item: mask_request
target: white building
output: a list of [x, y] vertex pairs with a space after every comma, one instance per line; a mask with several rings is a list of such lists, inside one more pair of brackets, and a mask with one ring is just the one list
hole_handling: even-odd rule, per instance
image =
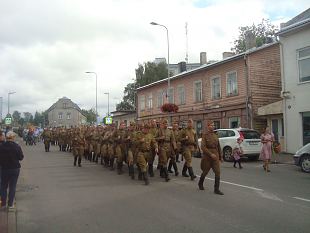
[[285, 135], [286, 152], [294, 153], [302, 146], [310, 142], [310, 8], [286, 23], [281, 25], [281, 29], [278, 34], [280, 39], [281, 53], [282, 90], [283, 102], [283, 111]]

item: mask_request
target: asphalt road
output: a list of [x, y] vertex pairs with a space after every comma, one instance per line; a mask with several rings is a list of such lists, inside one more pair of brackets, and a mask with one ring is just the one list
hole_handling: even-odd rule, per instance
[[[194, 182], [187, 178], [171, 176], [171, 181], [167, 183], [160, 179], [157, 171], [149, 186], [144, 186], [142, 181], [131, 180], [126, 173], [122, 175], [117, 175], [116, 171], [111, 171], [99, 165], [84, 161], [81, 168], [73, 167], [73, 159], [71, 154], [67, 152], [59, 152], [57, 147], [53, 147], [49, 153], [44, 152], [43, 143], [36, 146], [23, 146], [25, 156], [16, 196], [17, 202], [17, 233], [142, 233], [183, 233], [218, 232], [241, 233], [245, 232], [256, 233], [269, 232], [306, 233], [310, 232], [310, 174], [303, 174], [295, 165], [280, 164], [271, 166], [271, 173], [264, 173], [261, 162], [246, 162], [242, 170], [233, 168], [231, 163], [223, 163], [221, 189], [226, 195], [220, 196], [213, 194], [213, 174], [211, 171], [205, 183], [206, 191], [200, 191], [197, 186], [198, 179]], [[199, 174], [199, 159], [194, 158], [194, 171]], [[180, 169], [183, 164], [178, 164]]]

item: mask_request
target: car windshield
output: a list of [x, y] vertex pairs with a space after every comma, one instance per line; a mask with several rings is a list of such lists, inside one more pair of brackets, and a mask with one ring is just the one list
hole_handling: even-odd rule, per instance
[[240, 134], [242, 134], [245, 140], [246, 139], [260, 139], [260, 135], [257, 131], [251, 130], [244, 130], [240, 131]]

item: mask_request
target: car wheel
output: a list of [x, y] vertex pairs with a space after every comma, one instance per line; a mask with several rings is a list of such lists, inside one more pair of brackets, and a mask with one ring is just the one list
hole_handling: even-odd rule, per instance
[[230, 147], [225, 147], [223, 150], [223, 157], [224, 161], [233, 161], [232, 150], [232, 148]]
[[301, 163], [301, 168], [303, 172], [310, 173], [310, 155], [306, 155], [302, 157], [301, 161], [300, 165]]

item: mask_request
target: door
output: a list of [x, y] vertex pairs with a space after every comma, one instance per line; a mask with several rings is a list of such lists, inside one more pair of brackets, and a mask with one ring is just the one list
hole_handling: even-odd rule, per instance
[[274, 133], [275, 141], [279, 142], [279, 120], [277, 119], [272, 119], [272, 126], [271, 128], [273, 135]]

